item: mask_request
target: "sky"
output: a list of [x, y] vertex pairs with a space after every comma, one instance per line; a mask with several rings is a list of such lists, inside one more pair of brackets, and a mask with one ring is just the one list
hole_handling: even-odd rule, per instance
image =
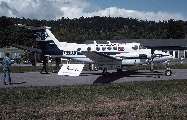
[[0, 0], [0, 16], [14, 17], [34, 19], [43, 20], [54, 20], [61, 19], [62, 17], [71, 19], [83, 17], [91, 17], [95, 16], [108, 17], [114, 17], [135, 18], [140, 20], [157, 21], [169, 20], [170, 19], [187, 21], [187, 1], [185, 0]]

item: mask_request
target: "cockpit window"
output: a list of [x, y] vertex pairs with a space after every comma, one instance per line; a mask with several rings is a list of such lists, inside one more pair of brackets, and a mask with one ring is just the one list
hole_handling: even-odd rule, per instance
[[139, 49], [146, 49], [146, 47], [141, 44], [139, 45]]

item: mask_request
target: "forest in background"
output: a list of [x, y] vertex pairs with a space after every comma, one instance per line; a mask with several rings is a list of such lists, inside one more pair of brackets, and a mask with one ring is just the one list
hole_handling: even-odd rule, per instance
[[14, 26], [16, 24], [21, 24], [39, 26], [50, 26], [52, 32], [59, 41], [74, 42], [79, 43], [83, 43], [87, 40], [110, 40], [131, 39], [182, 39], [187, 38], [187, 21], [169, 19], [168, 21], [161, 21], [157, 22], [153, 21], [141, 20], [129, 18], [115, 17], [101, 17], [97, 16], [88, 18], [81, 17], [78, 19], [73, 19], [63, 18], [56, 20], [48, 20], [50, 21], [31, 19], [6, 17], [5, 15], [0, 18], [0, 45], [5, 46], [11, 44], [23, 45], [29, 47], [33, 46], [34, 47], [38, 47], [37, 43], [32, 32], [32, 31]]

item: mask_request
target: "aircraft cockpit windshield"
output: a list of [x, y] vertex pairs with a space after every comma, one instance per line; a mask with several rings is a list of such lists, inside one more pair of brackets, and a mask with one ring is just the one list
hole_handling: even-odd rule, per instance
[[146, 47], [141, 44], [139, 45], [139, 49], [148, 49]]

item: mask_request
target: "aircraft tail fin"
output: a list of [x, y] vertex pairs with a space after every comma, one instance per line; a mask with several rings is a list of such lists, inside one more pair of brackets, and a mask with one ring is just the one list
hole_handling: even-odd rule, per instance
[[59, 49], [60, 43], [51, 32], [49, 29], [52, 27], [40, 26], [42, 27], [32, 26], [28, 26], [19, 24], [15, 26], [22, 27], [23, 27], [33, 31], [39, 46], [40, 46], [40, 48], [44, 54], [49, 55], [62, 55], [63, 53], [63, 51]]

